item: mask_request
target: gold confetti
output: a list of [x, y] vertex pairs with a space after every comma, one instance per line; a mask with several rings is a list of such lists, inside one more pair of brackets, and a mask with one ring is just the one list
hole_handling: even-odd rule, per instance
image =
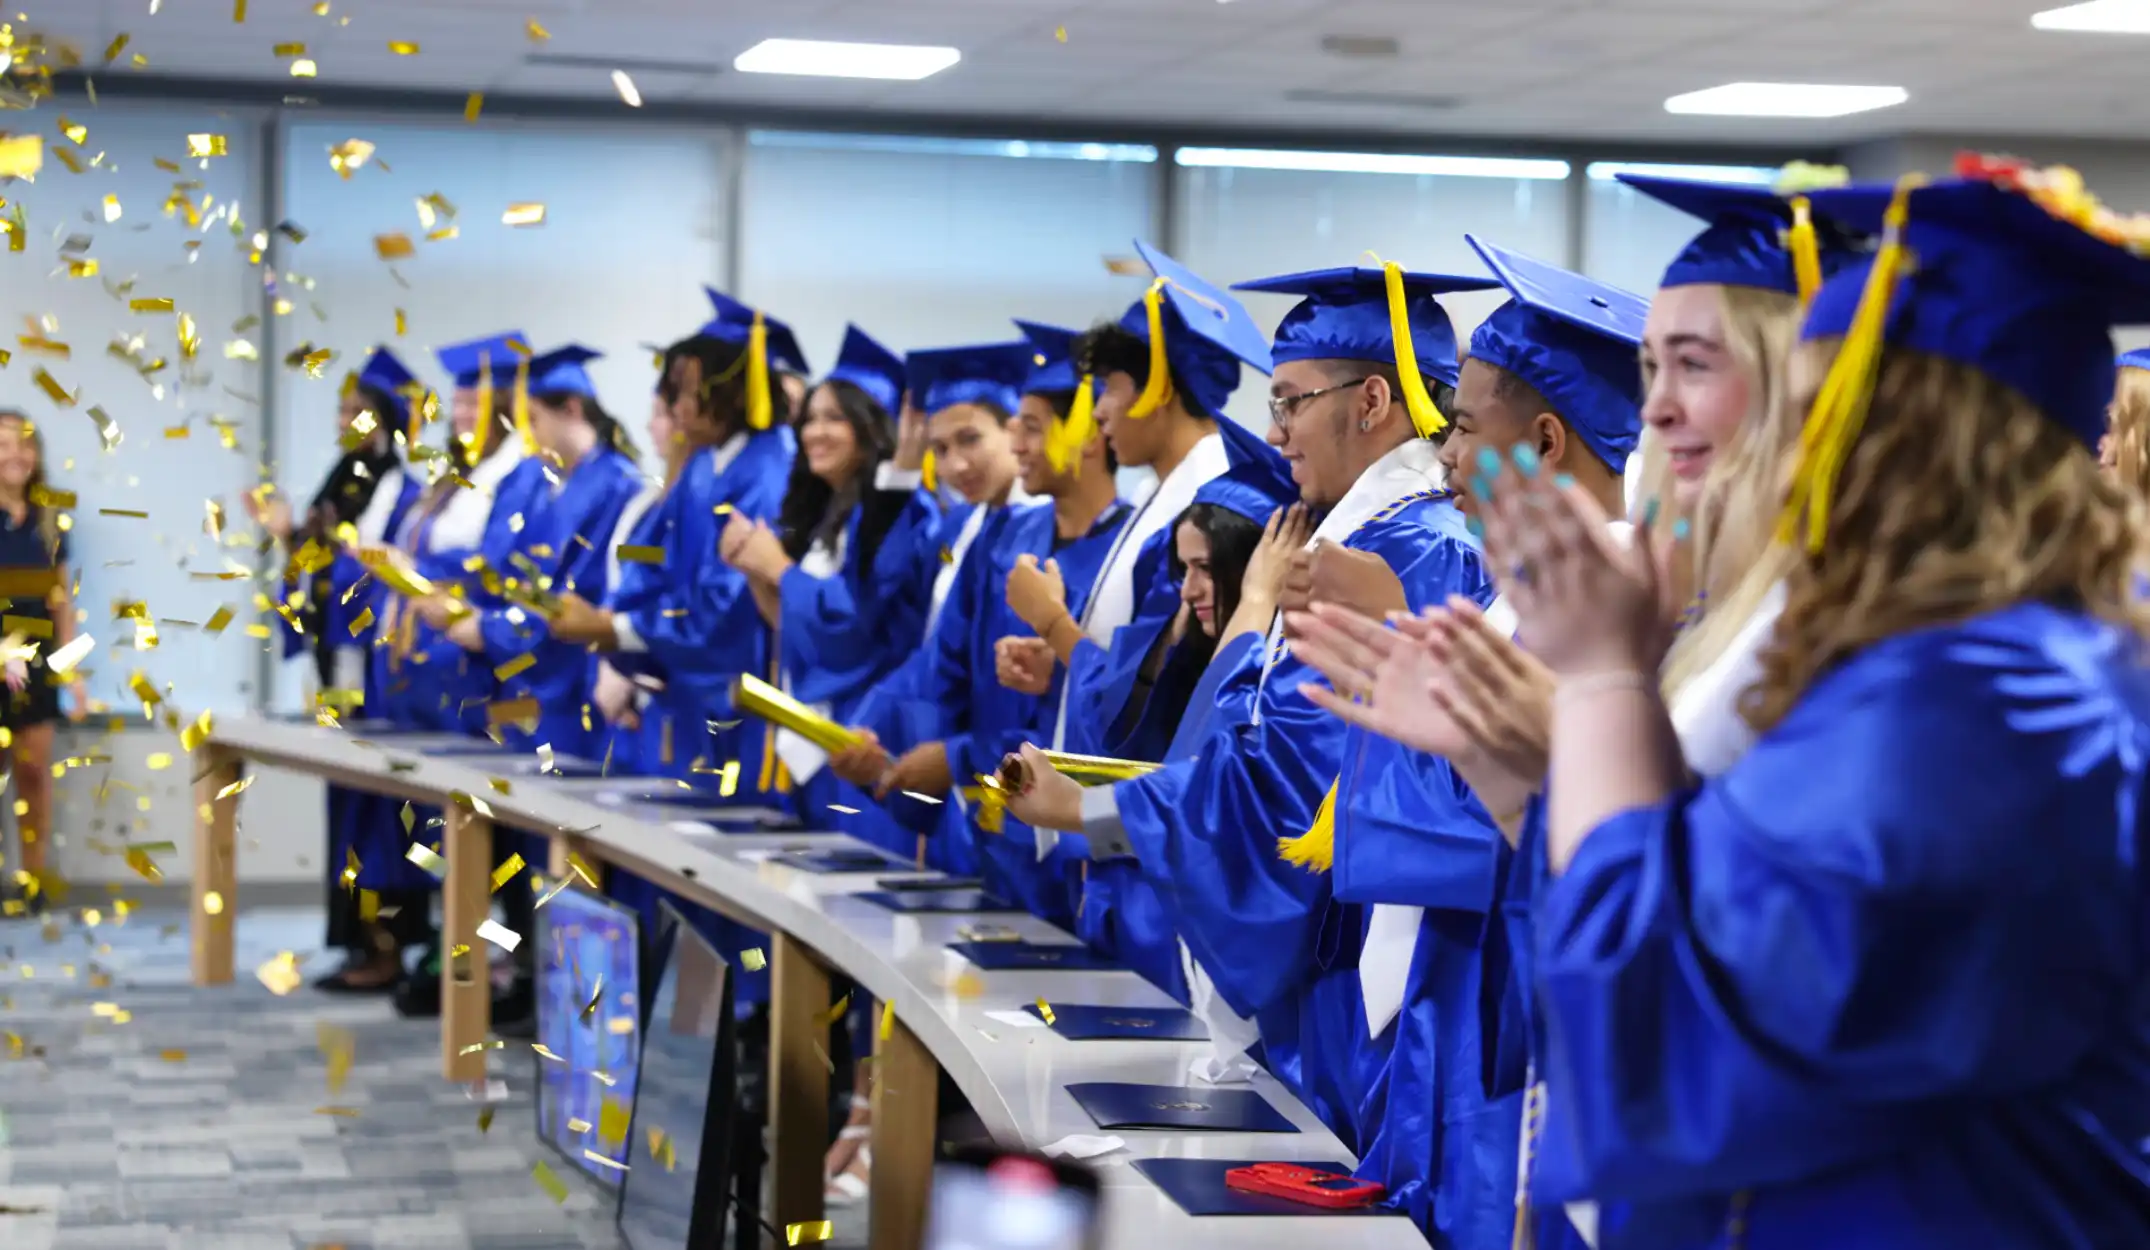
[[374, 236], [374, 244], [377, 255], [382, 261], [393, 261], [406, 259], [415, 254], [415, 246], [407, 234], [397, 232]]
[[595, 872], [579, 853], [571, 851], [567, 857], [571, 873], [582, 880], [588, 889], [595, 890], [599, 888]]
[[403, 337], [407, 332], [407, 317], [404, 309], [398, 308], [395, 312], [395, 333], [397, 337]]
[[593, 1127], [591, 1123], [578, 1117], [571, 1117], [566, 1121], [566, 1126], [570, 1132], [578, 1134], [587, 1133]]
[[170, 313], [176, 311], [173, 299], [150, 297], [130, 300], [130, 311], [140, 314]]
[[351, 138], [331, 148], [331, 166], [340, 176], [347, 180], [370, 159], [375, 150], [375, 145], [362, 139]]
[[169, 1063], [180, 1063], [185, 1061], [188, 1053], [182, 1049], [166, 1049], [159, 1052], [159, 1059]]
[[202, 158], [224, 156], [228, 151], [226, 137], [220, 134], [206, 133], [188, 134], [188, 156]]
[[64, 676], [70, 671], [95, 648], [95, 640], [87, 633], [79, 634], [72, 640], [49, 655], [47, 663], [50, 672]]
[[824, 1027], [834, 1024], [837, 1020], [841, 1019], [849, 1007], [851, 996], [847, 993], [818, 1018], [818, 1024]]
[[511, 659], [494, 670], [496, 679], [503, 682], [531, 668], [536, 662], [534, 653], [526, 653]]
[[825, 1242], [833, 1237], [833, 1221], [825, 1220], [791, 1223], [786, 1226], [787, 1246], [794, 1247]]
[[75, 396], [67, 391], [47, 370], [40, 366], [33, 374], [33, 381], [57, 406], [65, 408], [74, 406], [77, 401]]
[[892, 1001], [884, 1001], [878, 1029], [878, 1039], [885, 1042], [891, 1039], [895, 1020]]
[[740, 761], [735, 759], [726, 762], [720, 774], [719, 787], [720, 797], [728, 798], [736, 795], [741, 771]]
[[303, 977], [297, 969], [297, 957], [292, 951], [284, 951], [256, 968], [257, 979], [274, 994], [280, 997], [288, 995], [303, 983]]
[[585, 1159], [604, 1167], [623, 1172], [630, 1170], [627, 1165], [619, 1161], [603, 1155], [589, 1148], [585, 1148], [582, 1153]]
[[484, 97], [482, 92], [471, 92], [467, 97], [463, 115], [466, 123], [473, 123], [478, 120], [483, 106]]
[[127, 509], [99, 508], [98, 515], [105, 516], [139, 519], [148, 519], [149, 514], [145, 511]]
[[492, 875], [492, 891], [497, 892], [525, 868], [525, 860], [517, 853], [511, 853], [510, 857], [495, 869]]
[[205, 632], [213, 636], [219, 634], [229, 625], [235, 614], [229, 606], [220, 606], [212, 615], [203, 627]]
[[18, 335], [17, 340], [18, 344], [23, 350], [64, 360], [71, 359], [71, 346], [64, 342], [56, 341], [41, 335]]
[[502, 216], [502, 224], [513, 227], [531, 227], [543, 225], [546, 217], [546, 207], [542, 202], [512, 203]]
[[1052, 1008], [1043, 998], [1039, 998], [1035, 1004], [1038, 1012], [1043, 1021], [1049, 1026], [1055, 1022], [1055, 1017]]
[[481, 1110], [476, 1124], [481, 1134], [488, 1133], [494, 1119], [495, 1109], [488, 1107]]
[[458, 1049], [458, 1057], [465, 1057], [487, 1051], [504, 1049], [505, 1042], [499, 1039], [489, 1039], [485, 1041], [466, 1045]]
[[317, 1022], [317, 1046], [325, 1061], [327, 1089], [332, 1095], [340, 1091], [347, 1078], [355, 1057], [355, 1035], [348, 1029], [323, 1022]]
[[204, 894], [202, 904], [203, 912], [207, 915], [214, 916], [221, 915], [225, 909], [225, 902], [221, 894], [215, 891], [209, 891]]
[[241, 794], [252, 784], [254, 779], [252, 776], [248, 776], [220, 788], [215, 797], [216, 801]]
[[406, 41], [390, 41], [387, 45], [389, 51], [393, 54], [400, 56], [412, 56], [420, 53], [420, 45], [414, 42]]
[[169, 768], [173, 761], [173, 757], [170, 753], [160, 752], [153, 752], [147, 758], [147, 767], [153, 771], [159, 771]]
[[119, 33], [107, 47], [102, 58], [104, 64], [108, 65], [117, 59], [130, 42], [131, 36], [125, 33]]
[[638, 90], [629, 75], [624, 70], [614, 69], [611, 75], [614, 86], [622, 101], [631, 108], [640, 108], [643, 102]]
[[243, 23], [246, 18], [248, 0], [234, 0], [234, 13], [233, 20], [235, 24]]
[[413, 843], [405, 855], [407, 860], [438, 879], [445, 878], [447, 866], [442, 857], [424, 844]]
[[662, 565], [664, 561], [664, 550], [662, 546], [648, 545], [624, 544], [617, 548], [617, 558], [623, 563], [633, 563], [655, 565]]
[[204, 710], [194, 722], [181, 732], [181, 743], [183, 750], [190, 753], [207, 739], [213, 728], [213, 714]]
[[533, 1167], [532, 1174], [537, 1183], [553, 1200], [556, 1204], [564, 1204], [569, 1194], [568, 1187], [545, 1162], [539, 1161]]
[[754, 948], [741, 952], [741, 964], [748, 972], [759, 972], [768, 965], [765, 952], [760, 948]]
[[80, 147], [86, 140], [88, 128], [84, 125], [73, 121], [65, 115], [61, 115], [57, 120], [57, 129], [68, 139]]
[[532, 42], [542, 42], [551, 39], [550, 32], [535, 19], [526, 19], [526, 35]]
[[301, 58], [292, 62], [289, 68], [290, 77], [311, 79], [318, 76], [318, 67], [313, 59]]
[[33, 134], [8, 137], [0, 140], [0, 177], [32, 177], [42, 169], [44, 146], [42, 136]]
[[330, 0], [318, 0], [313, 6], [312, 11], [315, 16], [324, 17], [328, 16], [331, 9]]
[[552, 1062], [566, 1064], [567, 1060], [552, 1051], [541, 1043], [532, 1043], [532, 1050], [542, 1058]]
[[359, 1118], [361, 1113], [356, 1108], [333, 1106], [322, 1106], [314, 1109], [313, 1114], [344, 1118]]
[[1068, 42], [1068, 34], [1066, 26], [1062, 25], [1055, 28], [1055, 38], [1057, 42], [1064, 44]]

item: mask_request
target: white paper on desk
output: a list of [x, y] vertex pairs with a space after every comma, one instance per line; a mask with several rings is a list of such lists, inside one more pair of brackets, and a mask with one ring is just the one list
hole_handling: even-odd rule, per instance
[[760, 848], [739, 851], [736, 856], [743, 862], [758, 864], [768, 862], [785, 853], [781, 848]]
[[989, 1019], [1011, 1028], [1020, 1028], [1027, 1029], [1048, 1027], [1042, 1019], [1026, 1011], [987, 1011], [982, 1013]]
[[674, 820], [667, 823], [667, 829], [675, 833], [690, 836], [715, 836], [719, 833], [715, 826], [705, 822], [690, 820]]
[[1063, 1157], [1073, 1160], [1085, 1160], [1094, 1158], [1127, 1147], [1123, 1138], [1116, 1136], [1091, 1136], [1078, 1134], [1065, 1137], [1045, 1147], [1042, 1152], [1049, 1157]]
[[924, 926], [920, 917], [899, 914], [893, 917], [891, 944], [891, 953], [894, 958], [907, 958], [919, 950], [924, 944]]

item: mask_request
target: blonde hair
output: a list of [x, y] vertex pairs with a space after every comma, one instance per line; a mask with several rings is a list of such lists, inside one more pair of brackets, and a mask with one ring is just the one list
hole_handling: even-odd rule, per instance
[[2103, 459], [2121, 487], [2140, 503], [2150, 506], [2150, 369], [2122, 366], [2117, 373], [2115, 395], [2110, 412], [2110, 422]]
[[[1798, 550], [1789, 576], [1786, 608], [1762, 657], [1762, 676], [1740, 709], [1751, 724], [1764, 731], [1782, 719], [1821, 673], [1882, 639], [1918, 629], [1958, 622], [2003, 606], [2039, 600], [2063, 603], [2150, 637], [2150, 608], [2132, 593], [2142, 538], [2124, 488], [2103, 472], [2081, 441], [2011, 388], [1963, 364], [1892, 347], [1884, 352], [1865, 429], [1842, 469], [1823, 551]], [[1804, 413], [1841, 339], [1804, 344], [1797, 359], [1805, 384], [1794, 405]]]
[[[1673, 510], [1658, 530], [1666, 532], [1670, 522], [1685, 518], [1691, 528], [1686, 558], [1671, 569], [1681, 603], [1697, 601], [1700, 614], [1682, 630], [1660, 672], [1667, 701], [1720, 658], [1791, 564], [1791, 553], [1775, 543], [1775, 530], [1801, 431], [1803, 411], [1786, 403], [1787, 369], [1803, 316], [1796, 296], [1771, 290], [1730, 285], [1718, 287], [1725, 347], [1751, 381], [1749, 412], [1733, 444], [1717, 457], [1692, 508]], [[1638, 499], [1670, 501], [1670, 458], [1657, 438], [1648, 439]]]
[[26, 484], [26, 496], [38, 527], [40, 540], [48, 558], [56, 560], [62, 532], [59, 522], [60, 510], [43, 501], [50, 498], [48, 481], [46, 448], [37, 424], [25, 413], [18, 409], [0, 408], [0, 422], [16, 422], [22, 427], [22, 436], [35, 453], [36, 465]]

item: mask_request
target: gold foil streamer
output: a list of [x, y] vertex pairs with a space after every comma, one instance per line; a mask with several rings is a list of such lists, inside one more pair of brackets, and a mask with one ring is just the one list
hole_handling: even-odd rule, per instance
[[734, 707], [798, 734], [822, 749], [831, 753], [858, 745], [863, 739], [856, 731], [843, 727], [815, 712], [775, 687], [753, 676], [743, 674], [734, 682], [731, 694]]

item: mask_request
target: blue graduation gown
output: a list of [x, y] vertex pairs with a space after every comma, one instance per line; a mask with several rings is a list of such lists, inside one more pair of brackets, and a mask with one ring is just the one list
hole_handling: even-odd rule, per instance
[[[1360, 1149], [1359, 1110], [1379, 1073], [1381, 1057], [1351, 1042], [1365, 1033], [1355, 962], [1362, 923], [1337, 914], [1327, 874], [1309, 873], [1281, 859], [1277, 840], [1305, 833], [1341, 762], [1345, 726], [1297, 692], [1317, 675], [1279, 643], [1250, 722], [1217, 726], [1198, 758], [1113, 788], [1119, 821], [1154, 884], [1165, 890], [1190, 948], [1234, 1012], [1257, 1021], [1270, 1068], [1353, 1149]], [[1379, 556], [1399, 576], [1409, 603], [1439, 602], [1458, 594], [1487, 602], [1492, 590], [1477, 547], [1446, 495], [1424, 494], [1397, 501], [1354, 529], [1343, 545]], [[1259, 666], [1259, 648], [1242, 665]]]
[[[1422, 907], [1399, 1013], [1379, 1036], [1369, 1036], [1363, 1020], [1352, 1045], [1386, 1059], [1386, 1068], [1361, 1111], [1362, 1148], [1358, 1175], [1384, 1184], [1388, 1205], [1408, 1214], [1440, 1250], [1497, 1250], [1510, 1244], [1513, 1228], [1521, 1108], [1520, 1073], [1490, 1082], [1486, 1068], [1499, 1056], [1481, 1037], [1485, 995], [1499, 996], [1507, 987], [1504, 973], [1488, 969], [1489, 927], [1501, 923], [1496, 897], [1508, 850], [1493, 821], [1445, 761], [1354, 728], [1348, 733], [1334, 816], [1333, 890], [1338, 901], [1360, 905], [1370, 930], [1376, 904]], [[1487, 1096], [1491, 1083], [1503, 1086], [1498, 1096]]]
[[1177, 522], [1154, 533], [1138, 552], [1134, 568], [1135, 606], [1129, 623], [1115, 629], [1107, 647], [1084, 642], [1068, 666], [1069, 716], [1064, 748], [1072, 753], [1145, 761], [1164, 760], [1180, 709], [1157, 698], [1131, 709], [1138, 677], [1156, 643], [1169, 631], [1181, 607], [1180, 589], [1171, 576], [1168, 556]]
[[2136, 641], [2122, 630], [2052, 605], [2025, 604], [1878, 642], [1816, 679], [1790, 713], [1722, 777], [1600, 824], [1538, 900], [1537, 978], [1548, 1043], [1541, 1065], [1551, 1096], [1532, 1192], [1545, 1201], [1592, 1195], [1605, 1202], [1604, 1248], [1722, 1246], [1734, 1195], [1743, 1194], [1746, 1248], [2150, 1246], [2150, 1012], [2145, 964], [2141, 802], [2150, 752], [2150, 685]]
[[693, 455], [670, 490], [635, 529], [639, 541], [664, 549], [661, 564], [624, 563], [608, 604], [617, 618], [624, 618], [641, 648], [608, 653], [607, 660], [624, 675], [652, 677], [665, 683], [643, 716], [657, 749], [639, 762], [646, 772], [686, 779], [697, 764], [706, 769], [740, 762], [736, 799], [742, 805], [782, 805], [784, 801], [765, 723], [733, 714], [729, 690], [740, 673], [774, 679], [774, 649], [744, 576], [716, 557], [718, 537], [729, 518], [715, 513], [720, 506], [772, 523], [778, 515], [796, 444], [790, 429], [738, 435], [733, 444]]
[[[632, 461], [612, 447], [598, 447], [573, 466], [524, 525], [514, 552], [546, 576], [555, 592], [572, 591], [593, 602], [603, 602], [607, 591], [606, 548], [626, 506], [644, 486]], [[543, 743], [559, 755], [586, 755], [593, 737], [589, 701], [590, 658], [586, 648], [553, 639], [543, 619], [517, 606], [485, 610], [480, 617], [484, 664], [495, 672], [527, 655], [534, 661], [501, 683], [499, 699], [534, 698], [540, 709], [534, 734], [513, 725], [501, 726], [508, 746], [528, 751]], [[527, 580], [529, 572], [516, 563], [493, 566], [496, 574]]]
[[[841, 568], [832, 576], [818, 577], [795, 565], [780, 579], [779, 663], [793, 696], [808, 705], [827, 705], [831, 719], [847, 725], [875, 687], [921, 646], [931, 587], [916, 576], [921, 536], [938, 531], [938, 517], [930, 510], [908, 505], [899, 513], [869, 562], [862, 553], [859, 535], [866, 505], [860, 504], [846, 521]], [[823, 767], [798, 786], [799, 810], [811, 828], [834, 827], [871, 844], [906, 856], [917, 853], [917, 836], [896, 822], [873, 798]]]

